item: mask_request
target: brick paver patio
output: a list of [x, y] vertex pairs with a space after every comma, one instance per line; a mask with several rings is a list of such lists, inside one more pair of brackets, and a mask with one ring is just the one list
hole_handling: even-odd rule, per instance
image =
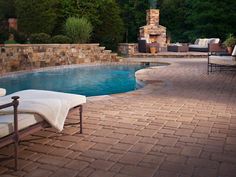
[[[174, 64], [166, 67], [148, 69], [144, 72], [138, 72], [138, 77], [144, 80], [148, 80], [150, 84], [142, 89], [132, 92], [97, 98], [90, 98], [84, 109], [84, 134], [80, 135], [78, 127], [66, 127], [62, 133], [56, 133], [49, 129], [34, 134], [21, 143], [20, 160], [20, 169], [17, 173], [10, 169], [13, 165], [12, 160], [1, 161], [0, 170], [0, 176], [53, 177], [176, 177], [231, 177], [236, 176], [236, 72], [218, 72], [206, 75], [206, 59], [162, 59]], [[1, 157], [13, 153], [11, 146], [0, 149]], [[70, 113], [68, 122], [75, 122], [78, 118], [76, 109]]]

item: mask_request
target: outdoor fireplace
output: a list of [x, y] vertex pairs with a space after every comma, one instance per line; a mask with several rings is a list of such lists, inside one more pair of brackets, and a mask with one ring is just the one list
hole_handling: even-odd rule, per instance
[[148, 11], [147, 9], [147, 14], [146, 18], [147, 24], [146, 26], [140, 27], [140, 32], [139, 39], [144, 40], [146, 40], [146, 43], [158, 43], [160, 47], [165, 47], [166, 45], [166, 27], [160, 25], [159, 22], [159, 18], [160, 14], [158, 9], [149, 9]]
[[149, 37], [150, 43], [157, 43], [158, 41], [158, 34], [149, 34]]

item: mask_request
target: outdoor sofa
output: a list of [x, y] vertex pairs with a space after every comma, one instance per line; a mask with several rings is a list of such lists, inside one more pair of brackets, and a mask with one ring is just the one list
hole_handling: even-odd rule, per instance
[[236, 68], [236, 46], [234, 46], [234, 49], [231, 55], [224, 52], [209, 52], [208, 57], [208, 75], [209, 73], [209, 72], [213, 72], [213, 68], [218, 69], [216, 68], [220, 68], [220, 71], [223, 68]]
[[62, 131], [64, 126], [65, 120], [68, 114], [69, 110], [78, 107], [79, 109], [79, 122], [74, 124], [80, 124], [80, 133], [82, 133], [82, 106], [86, 101], [86, 97], [82, 95], [69, 94], [49, 91], [37, 90], [26, 90], [24, 91], [20, 91], [7, 96], [0, 97], [0, 148], [9, 144], [14, 143], [15, 170], [17, 170], [18, 164], [18, 148], [20, 140], [27, 135], [31, 134], [43, 128], [49, 127], [53, 127], [59, 131]]
[[201, 52], [218, 51], [222, 50], [220, 44], [220, 39], [218, 38], [205, 38], [201, 39], [196, 39], [195, 43], [193, 44], [189, 44], [189, 51]]

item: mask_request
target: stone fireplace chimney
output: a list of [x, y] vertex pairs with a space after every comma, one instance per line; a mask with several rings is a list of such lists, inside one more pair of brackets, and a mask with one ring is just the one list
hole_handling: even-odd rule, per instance
[[147, 15], [146, 16], [147, 25], [159, 25], [159, 10], [157, 9], [150, 9], [146, 11]]
[[11, 28], [17, 31], [18, 27], [17, 26], [17, 19], [15, 18], [9, 18], [8, 20], [8, 24], [9, 30]]
[[139, 38], [143, 40], [145, 39], [146, 41], [146, 43], [158, 43], [160, 47], [165, 47], [166, 45], [166, 27], [160, 25], [159, 22], [160, 17], [160, 13], [159, 9], [150, 9], [146, 11], [146, 17], [147, 25], [142, 27], [140, 27], [139, 31], [140, 33]]

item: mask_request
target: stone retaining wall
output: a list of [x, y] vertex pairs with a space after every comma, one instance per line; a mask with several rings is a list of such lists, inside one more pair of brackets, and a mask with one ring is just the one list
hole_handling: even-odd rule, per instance
[[132, 56], [137, 53], [138, 53], [138, 44], [136, 43], [120, 43], [118, 47], [118, 53], [124, 56], [129, 56], [127, 57]]
[[99, 44], [42, 44], [12, 45], [8, 45], [0, 46], [0, 75], [13, 71], [28, 70], [45, 67], [51, 66], [68, 65], [72, 64], [89, 63], [114, 62], [120, 61], [116, 54], [110, 52], [110, 50], [105, 50], [105, 47], [100, 47]]

